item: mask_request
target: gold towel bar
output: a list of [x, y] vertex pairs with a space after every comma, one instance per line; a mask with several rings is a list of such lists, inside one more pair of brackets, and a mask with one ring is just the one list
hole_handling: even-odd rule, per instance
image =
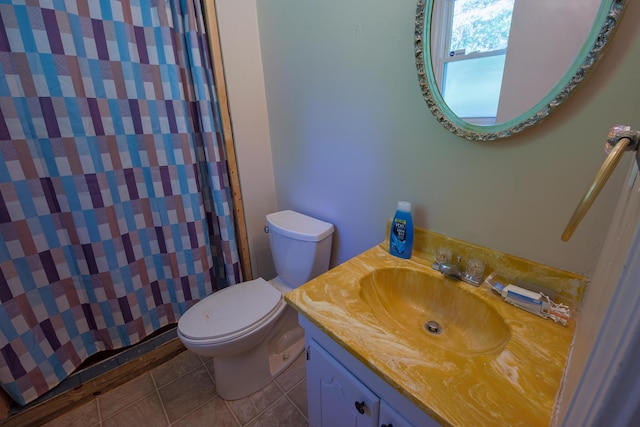
[[[573, 233], [593, 203], [622, 157], [625, 151], [630, 150], [637, 151], [640, 138], [640, 132], [633, 131], [629, 131], [628, 128], [615, 127], [610, 130], [609, 137], [606, 144], [613, 146], [608, 156], [596, 175], [590, 187], [588, 188], [569, 221], [562, 235], [561, 240], [566, 242], [570, 239]], [[640, 164], [640, 158], [636, 157]]]

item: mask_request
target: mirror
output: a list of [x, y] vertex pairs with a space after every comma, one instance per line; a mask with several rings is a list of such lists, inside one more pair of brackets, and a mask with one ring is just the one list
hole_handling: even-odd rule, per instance
[[[602, 55], [622, 15], [625, 0], [593, 0], [590, 8], [585, 1], [561, 2], [553, 0], [418, 0], [415, 27], [415, 45], [416, 63], [421, 91], [430, 111], [444, 127], [453, 133], [469, 140], [492, 140], [508, 137], [539, 123], [555, 110], [575, 90]], [[510, 21], [502, 31], [507, 41], [491, 48], [466, 47], [461, 49], [451, 30], [455, 25], [454, 15], [458, 12], [454, 3], [460, 2], [468, 8], [478, 4], [486, 18], [487, 3], [495, 3], [502, 7], [506, 2]], [[487, 83], [490, 79], [481, 78], [476, 68], [461, 64], [486, 61], [488, 57], [493, 64], [499, 63], [498, 75], [493, 66], [493, 84]], [[472, 94], [484, 93], [476, 99], [495, 98], [493, 110], [484, 108], [479, 114], [470, 113]], [[478, 25], [466, 18], [469, 27], [477, 31]], [[504, 24], [506, 12], [501, 11], [500, 22]], [[488, 87], [495, 87], [491, 95], [485, 95]], [[497, 28], [495, 20], [489, 23], [490, 28]], [[475, 89], [472, 84], [482, 81]], [[526, 9], [535, 6], [540, 10]], [[491, 39], [499, 38], [492, 34]], [[456, 73], [456, 67], [462, 71]]]

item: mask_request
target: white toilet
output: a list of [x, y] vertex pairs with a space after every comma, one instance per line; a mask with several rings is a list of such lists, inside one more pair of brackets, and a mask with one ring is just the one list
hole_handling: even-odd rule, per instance
[[278, 276], [268, 282], [260, 278], [231, 286], [207, 296], [189, 309], [179, 319], [177, 333], [185, 347], [197, 354], [214, 358], [214, 372], [217, 392], [224, 400], [233, 400], [245, 397], [261, 389], [294, 361], [304, 348], [304, 331], [298, 324], [296, 311], [285, 303], [283, 295], [328, 270], [333, 232], [333, 225], [293, 211], [287, 210], [266, 215], [270, 244]]

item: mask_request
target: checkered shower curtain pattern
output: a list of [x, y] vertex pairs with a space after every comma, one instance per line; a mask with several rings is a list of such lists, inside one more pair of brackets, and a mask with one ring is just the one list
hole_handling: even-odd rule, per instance
[[0, 0], [0, 383], [19, 404], [26, 404], [51, 389], [94, 353], [135, 344], [155, 330], [172, 323], [197, 300], [218, 289], [241, 281], [226, 163], [201, 11], [197, 0]]

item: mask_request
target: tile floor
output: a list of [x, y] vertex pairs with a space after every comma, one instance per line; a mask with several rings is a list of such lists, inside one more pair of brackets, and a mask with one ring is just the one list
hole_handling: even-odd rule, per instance
[[308, 426], [307, 415], [307, 397], [304, 353], [286, 370], [263, 389], [246, 398], [234, 401], [224, 401], [216, 394], [212, 359], [203, 359], [191, 352], [184, 351], [171, 360], [74, 410], [46, 424], [45, 427], [155, 427], [164, 426], [215, 427], [276, 426], [289, 427]]

